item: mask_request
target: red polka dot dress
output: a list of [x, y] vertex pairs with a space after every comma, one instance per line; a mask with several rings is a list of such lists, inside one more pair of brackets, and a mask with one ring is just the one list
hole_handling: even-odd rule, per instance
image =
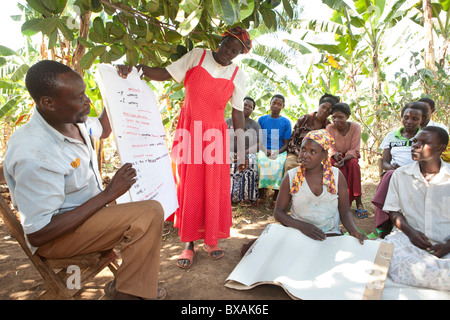
[[206, 51], [204, 51], [199, 63], [187, 72], [184, 82], [186, 95], [184, 105], [181, 110], [172, 151], [172, 157], [177, 163], [177, 194], [179, 207], [174, 216], [174, 226], [179, 228], [180, 241], [189, 242], [201, 239], [208, 245], [216, 245], [219, 238], [228, 238], [230, 234], [230, 228], [232, 223], [231, 208], [229, 146], [229, 139], [228, 128], [224, 119], [224, 110], [233, 93], [234, 85], [233, 81], [239, 68], [237, 66], [231, 79], [217, 78], [212, 77], [202, 66]]

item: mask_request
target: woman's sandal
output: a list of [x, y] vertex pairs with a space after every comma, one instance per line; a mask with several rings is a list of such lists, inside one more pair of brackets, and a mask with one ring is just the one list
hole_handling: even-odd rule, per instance
[[[222, 258], [224, 255], [224, 253], [222, 249], [217, 245], [210, 246], [206, 244], [204, 244], [203, 247], [204, 251], [206, 251], [211, 259], [216, 260]], [[212, 255], [213, 252], [216, 252], [219, 251], [222, 253], [218, 255]]]
[[[194, 248], [193, 250], [187, 249], [183, 250], [181, 255], [178, 257], [177, 262], [177, 266], [183, 269], [187, 269], [191, 267], [192, 264], [196, 253], [196, 249]], [[181, 265], [180, 260], [187, 260], [190, 262], [186, 265], [182, 264]]]
[[356, 208], [355, 210], [355, 214], [356, 218], [357, 218], [361, 219], [366, 218], [368, 217], [368, 213], [366, 209], [360, 209]]

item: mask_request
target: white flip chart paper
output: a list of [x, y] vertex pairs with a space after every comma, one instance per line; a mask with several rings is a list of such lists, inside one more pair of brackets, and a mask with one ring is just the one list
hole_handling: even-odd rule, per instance
[[147, 200], [154, 200], [159, 201], [164, 209], [166, 220], [178, 207], [175, 184], [172, 171], [170, 157], [165, 138], [165, 131], [155, 95], [146, 82], [141, 79], [136, 69], [131, 72], [126, 79], [121, 78], [113, 65], [101, 64], [97, 66], [96, 78], [110, 121], [115, 139], [120, 160], [122, 164], [131, 163], [137, 172], [137, 181], [126, 194], [118, 199], [118, 203]]

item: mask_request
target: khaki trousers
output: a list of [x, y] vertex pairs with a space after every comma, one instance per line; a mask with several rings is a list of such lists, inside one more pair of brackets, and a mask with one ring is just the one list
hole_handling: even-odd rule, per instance
[[140, 202], [112, 205], [102, 208], [77, 229], [38, 248], [36, 253], [46, 258], [67, 258], [72, 256], [111, 249], [120, 244], [120, 253], [122, 261], [116, 275], [116, 291], [144, 298], [155, 299], [157, 295], [159, 265], [164, 213], [162, 206], [157, 201], [149, 200]]

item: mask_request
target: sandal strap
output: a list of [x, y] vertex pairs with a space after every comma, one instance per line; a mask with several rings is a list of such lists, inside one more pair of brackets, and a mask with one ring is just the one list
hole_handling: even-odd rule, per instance
[[183, 250], [181, 254], [178, 258], [177, 260], [180, 260], [185, 259], [190, 260], [195, 256], [195, 252], [192, 250], [186, 249], [184, 250]]
[[[217, 245], [210, 245], [204, 244], [203, 247], [203, 249], [207, 252], [209, 257], [215, 260], [222, 258], [224, 255], [224, 253], [222, 249]], [[213, 252], [216, 252], [214, 251], [218, 251], [223, 252], [216, 257], [214, 257], [210, 254]]]
[[[196, 251], [194, 247], [194, 250], [187, 249], [183, 250], [181, 254], [177, 259], [177, 263], [178, 267], [183, 268], [181, 269], [186, 269], [190, 268], [193, 262], [193, 260], [195, 256]], [[187, 260], [190, 262], [186, 265], [184, 265], [180, 264], [180, 260]]]

